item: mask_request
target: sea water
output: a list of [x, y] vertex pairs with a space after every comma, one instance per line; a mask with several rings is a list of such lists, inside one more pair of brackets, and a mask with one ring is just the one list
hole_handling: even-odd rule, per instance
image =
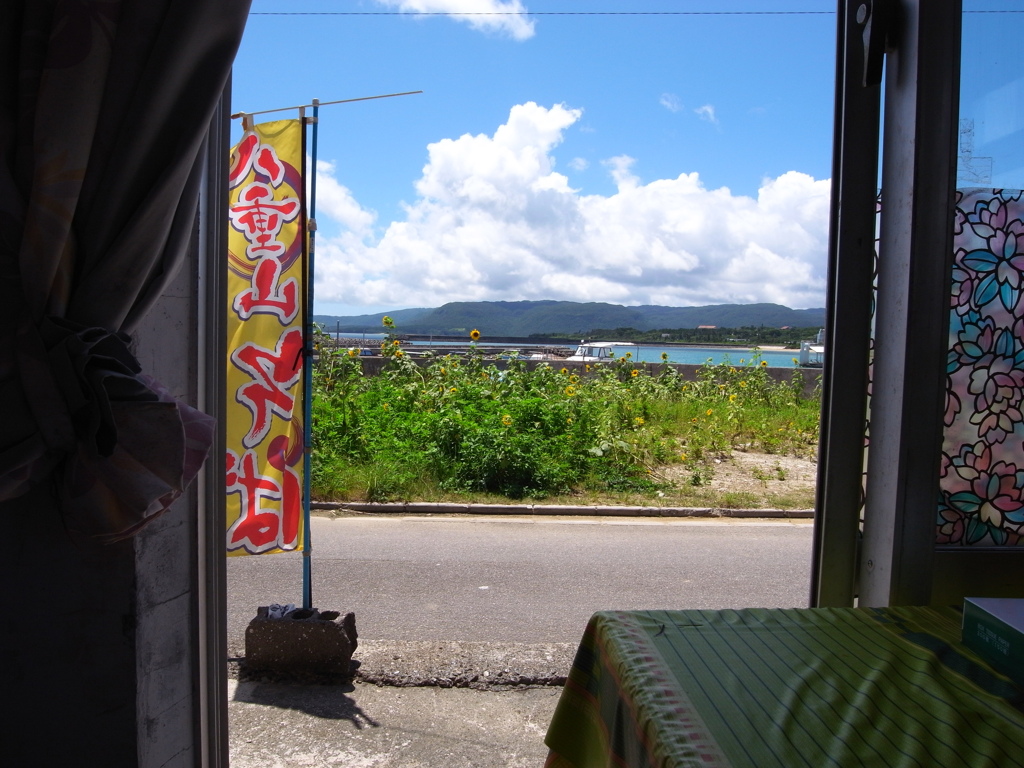
[[[655, 363], [662, 362], [662, 353], [668, 354], [667, 362], [677, 364], [696, 365], [728, 363], [737, 366], [752, 364], [762, 360], [773, 368], [796, 368], [798, 350], [753, 350], [749, 348], [733, 347], [708, 347], [665, 345], [623, 345], [616, 347], [616, 354], [623, 357], [628, 351], [637, 362]], [[364, 339], [372, 349], [387, 335], [383, 334], [340, 334], [344, 337]], [[524, 346], [519, 344], [506, 344], [488, 343], [483, 339], [481, 343], [491, 347], [500, 346], [516, 349]], [[432, 343], [428, 341], [406, 342], [411, 347], [429, 347]], [[432, 345], [451, 347], [453, 342], [439, 342]], [[573, 345], [550, 345], [560, 350]], [[546, 346], [539, 343], [530, 348]]]
[[796, 366], [797, 350], [754, 350], [747, 348], [696, 347], [664, 346], [654, 345], [622, 348], [633, 353], [633, 358], [641, 362], [662, 362], [662, 353], [667, 353], [669, 363], [696, 365], [728, 363], [736, 366], [756, 364], [755, 360], [767, 362], [769, 368], [792, 368]]

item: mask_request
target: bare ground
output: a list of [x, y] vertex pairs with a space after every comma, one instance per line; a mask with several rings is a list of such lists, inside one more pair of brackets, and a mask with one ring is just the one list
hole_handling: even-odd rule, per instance
[[730, 457], [711, 461], [706, 465], [707, 471], [697, 470], [681, 465], [670, 466], [661, 471], [662, 476], [674, 486], [675, 490], [665, 492], [664, 500], [684, 501], [688, 498], [704, 502], [707, 506], [800, 509], [813, 509], [817, 467], [816, 462], [807, 458], [750, 452], [734, 451]]

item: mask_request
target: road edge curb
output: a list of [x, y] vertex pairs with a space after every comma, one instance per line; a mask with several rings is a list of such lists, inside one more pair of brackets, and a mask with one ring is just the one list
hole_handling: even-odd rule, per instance
[[531, 504], [469, 504], [422, 502], [311, 502], [311, 509], [316, 510], [379, 514], [446, 514], [528, 516], [579, 516], [699, 518], [753, 518], [808, 519], [814, 517], [814, 510], [749, 509], [636, 506], [582, 506]]

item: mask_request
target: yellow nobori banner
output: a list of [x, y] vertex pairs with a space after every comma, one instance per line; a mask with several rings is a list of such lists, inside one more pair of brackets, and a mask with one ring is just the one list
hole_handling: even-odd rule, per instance
[[303, 547], [302, 512], [302, 465], [304, 442], [302, 419], [302, 374], [304, 277], [304, 212], [302, 208], [302, 126], [299, 120], [283, 120], [252, 126], [231, 151], [229, 207], [226, 436], [227, 551], [234, 556], [299, 550]]

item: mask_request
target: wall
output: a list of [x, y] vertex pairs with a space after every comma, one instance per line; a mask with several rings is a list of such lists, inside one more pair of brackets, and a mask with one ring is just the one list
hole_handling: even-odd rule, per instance
[[[195, 738], [197, 657], [196, 626], [197, 595], [194, 582], [197, 557], [197, 519], [198, 497], [195, 485], [164, 514], [134, 538], [135, 571], [137, 713], [139, 736], [139, 765], [168, 767], [196, 765]], [[164, 383], [177, 398], [196, 404], [196, 318], [195, 263], [183, 268], [134, 333], [136, 354], [145, 372]]]
[[108, 767], [134, 765], [136, 757], [135, 698], [136, 689], [134, 549], [131, 541], [106, 546], [68, 532], [47, 488], [42, 487], [23, 497], [0, 504], [0, 517], [7, 540], [0, 562], [0, 579], [6, 600], [0, 612], [0, 655], [4, 663], [0, 732], [5, 764], [13, 766], [71, 766], [87, 764]]

